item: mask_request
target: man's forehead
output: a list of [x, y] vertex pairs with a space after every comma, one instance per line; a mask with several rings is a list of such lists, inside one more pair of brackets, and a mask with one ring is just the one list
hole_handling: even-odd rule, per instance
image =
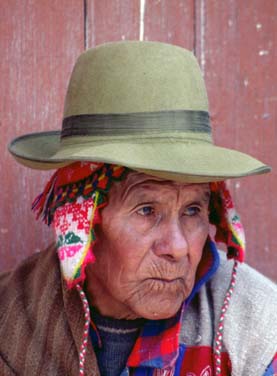
[[145, 174], [141, 172], [131, 171], [121, 183], [122, 194], [126, 197], [129, 193], [134, 192], [141, 190], [149, 190], [163, 188], [183, 189], [186, 191], [192, 191], [205, 192], [209, 193], [210, 189], [208, 183], [198, 183], [200, 184], [192, 183], [183, 183], [170, 180], [167, 180], [149, 175]]

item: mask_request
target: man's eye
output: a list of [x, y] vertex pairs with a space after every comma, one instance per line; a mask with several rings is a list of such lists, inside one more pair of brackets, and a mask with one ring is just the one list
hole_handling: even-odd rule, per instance
[[199, 215], [200, 209], [198, 206], [190, 206], [192, 207], [187, 207], [184, 212], [184, 215], [187, 216], [196, 216], [198, 213]]
[[148, 216], [153, 214], [154, 212], [154, 211], [153, 207], [149, 206], [145, 206], [137, 210], [137, 214], [141, 215], [142, 216]]

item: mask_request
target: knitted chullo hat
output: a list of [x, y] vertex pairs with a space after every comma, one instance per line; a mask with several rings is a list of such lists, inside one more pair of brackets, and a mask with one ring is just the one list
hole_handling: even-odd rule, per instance
[[[76, 162], [56, 171], [46, 186], [43, 193], [36, 198], [33, 204], [33, 209], [37, 211], [37, 217], [42, 216], [43, 220], [49, 225], [53, 223], [56, 235], [58, 255], [60, 260], [62, 273], [68, 287], [70, 288], [85, 280], [85, 268], [87, 264], [94, 261], [93, 246], [96, 238], [94, 229], [96, 224], [100, 222], [100, 211], [107, 203], [107, 195], [112, 182], [122, 180], [130, 170], [125, 167], [100, 163]], [[230, 194], [223, 182], [210, 183], [211, 194], [210, 211], [210, 222], [216, 226], [215, 240], [227, 244], [227, 257], [243, 261], [245, 244], [243, 229], [232, 202]]]

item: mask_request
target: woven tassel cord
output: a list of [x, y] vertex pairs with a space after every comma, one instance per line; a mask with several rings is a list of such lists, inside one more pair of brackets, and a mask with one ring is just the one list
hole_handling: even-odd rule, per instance
[[89, 304], [85, 294], [82, 288], [79, 284], [78, 285], [77, 283], [76, 288], [79, 293], [82, 302], [84, 313], [85, 322], [84, 327], [82, 341], [79, 353], [79, 376], [84, 376], [85, 368], [85, 362], [88, 343], [89, 330], [90, 322], [90, 313]]
[[215, 349], [214, 353], [215, 365], [215, 375], [218, 376], [222, 376], [222, 372], [221, 355], [223, 344], [224, 319], [230, 303], [230, 300], [233, 294], [236, 282], [237, 273], [238, 265], [238, 261], [234, 261], [234, 265], [232, 271], [231, 279], [230, 284], [226, 293], [223, 304], [221, 308], [219, 322], [215, 338]]

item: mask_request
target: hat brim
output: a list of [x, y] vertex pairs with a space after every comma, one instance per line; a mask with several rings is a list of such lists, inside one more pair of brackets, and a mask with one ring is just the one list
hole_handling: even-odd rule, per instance
[[54, 169], [67, 165], [75, 161], [90, 161], [117, 164], [161, 178], [185, 182], [208, 182], [259, 174], [268, 172], [272, 169], [258, 160], [246, 154], [230, 149], [219, 147], [209, 143], [199, 142], [173, 142], [169, 139], [146, 143], [127, 140], [102, 143], [94, 143], [72, 144], [61, 148], [59, 131], [50, 131], [25, 135], [14, 139], [9, 146], [9, 150], [19, 163], [31, 168], [43, 170]]

